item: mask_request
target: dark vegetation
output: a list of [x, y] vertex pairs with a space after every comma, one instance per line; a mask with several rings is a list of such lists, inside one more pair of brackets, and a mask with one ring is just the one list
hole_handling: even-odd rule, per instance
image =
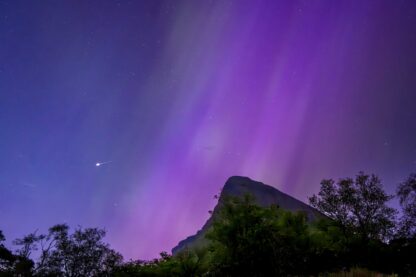
[[[226, 198], [220, 211], [219, 216], [206, 236], [211, 243], [207, 246], [185, 250], [174, 256], [162, 252], [160, 258], [149, 261], [136, 261], [122, 262], [122, 256], [102, 241], [105, 231], [95, 228], [77, 229], [71, 234], [67, 225], [57, 225], [50, 228], [47, 234], [33, 233], [14, 241], [17, 250], [11, 251], [3, 245], [5, 238], [0, 230], [0, 276], [337, 276], [329, 273], [344, 271], [365, 272], [368, 277], [371, 270], [388, 274], [394, 273], [400, 276], [416, 276], [416, 260], [413, 256], [416, 252], [416, 173], [412, 175], [397, 187], [397, 195], [401, 208], [400, 213], [387, 205], [393, 196], [385, 194], [378, 176], [360, 173], [353, 179], [323, 180], [318, 194], [309, 198], [310, 204], [326, 216], [316, 222], [308, 223], [305, 213], [286, 211], [276, 206], [260, 207], [250, 195], [241, 198], [231, 197]], [[367, 268], [361, 271], [355, 268]]]

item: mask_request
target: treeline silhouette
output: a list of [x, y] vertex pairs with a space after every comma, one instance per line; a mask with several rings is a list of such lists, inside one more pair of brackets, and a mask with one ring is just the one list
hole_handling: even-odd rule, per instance
[[[354, 178], [347, 178], [336, 181], [330, 179], [322, 181], [319, 193], [309, 198], [310, 204], [322, 213], [322, 218], [311, 223], [307, 221], [306, 213], [283, 210], [277, 206], [261, 207], [257, 205], [254, 198], [250, 194], [240, 198], [230, 196], [225, 198], [219, 213], [206, 237], [210, 243], [184, 250], [174, 256], [162, 252], [160, 258], [149, 261], [133, 261], [123, 262], [123, 257], [102, 240], [105, 235], [104, 231], [96, 228], [78, 229], [71, 233], [67, 225], [57, 225], [50, 228], [47, 234], [33, 233], [14, 241], [17, 250], [11, 251], [3, 244], [5, 238], [0, 230], [0, 276], [199, 276], [348, 276], [335, 273], [348, 271], [352, 272], [350, 276], [371, 276], [371, 271], [402, 276], [416, 276], [416, 178], [416, 174], [412, 174], [402, 183], [398, 185], [395, 196], [388, 195], [384, 190], [378, 177], [361, 172]], [[399, 211], [387, 205], [393, 197], [397, 197], [400, 204]]]

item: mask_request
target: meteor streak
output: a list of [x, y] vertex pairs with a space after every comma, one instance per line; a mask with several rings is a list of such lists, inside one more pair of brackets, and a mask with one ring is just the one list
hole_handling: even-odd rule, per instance
[[105, 164], [111, 163], [113, 161], [107, 161], [105, 162], [98, 162], [95, 164], [97, 168], [98, 167], [101, 166]]

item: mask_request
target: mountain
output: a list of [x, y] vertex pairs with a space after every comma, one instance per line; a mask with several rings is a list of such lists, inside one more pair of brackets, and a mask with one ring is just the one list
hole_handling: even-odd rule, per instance
[[208, 231], [219, 212], [221, 205], [225, 196], [235, 196], [239, 197], [249, 193], [253, 195], [257, 204], [263, 207], [267, 207], [274, 204], [286, 210], [295, 211], [301, 211], [305, 212], [308, 220], [310, 222], [325, 216], [312, 207], [280, 191], [273, 187], [260, 182], [254, 181], [247, 177], [233, 176], [228, 179], [223, 188], [217, 204], [213, 211], [212, 215], [197, 233], [179, 242], [177, 246], [172, 249], [172, 254], [175, 255], [185, 249], [196, 248], [204, 245], [208, 242], [205, 238], [206, 231]]

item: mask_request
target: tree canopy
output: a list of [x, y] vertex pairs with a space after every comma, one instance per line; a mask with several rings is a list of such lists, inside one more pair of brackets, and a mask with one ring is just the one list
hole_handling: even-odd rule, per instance
[[[39, 235], [35, 232], [14, 241], [14, 244], [19, 247], [15, 255], [22, 260], [31, 261], [32, 256], [40, 256], [37, 260], [28, 266], [25, 271], [28, 276], [63, 276], [67, 277], [84, 276], [110, 276], [113, 269], [121, 264], [122, 260], [122, 256], [114, 250], [110, 249], [109, 245], [102, 241], [105, 235], [105, 231], [97, 228], [76, 229], [71, 235], [69, 232], [69, 227], [64, 224], [52, 226], [48, 233]], [[19, 266], [16, 263], [14, 267]]]
[[321, 182], [321, 188], [318, 194], [309, 198], [310, 204], [339, 224], [346, 234], [354, 234], [364, 241], [375, 239], [385, 240], [391, 237], [394, 231], [396, 210], [388, 206], [388, 201], [394, 198], [384, 192], [380, 179], [375, 175], [368, 175], [361, 172], [354, 179], [350, 178], [341, 179], [337, 182], [331, 179], [326, 179]]

